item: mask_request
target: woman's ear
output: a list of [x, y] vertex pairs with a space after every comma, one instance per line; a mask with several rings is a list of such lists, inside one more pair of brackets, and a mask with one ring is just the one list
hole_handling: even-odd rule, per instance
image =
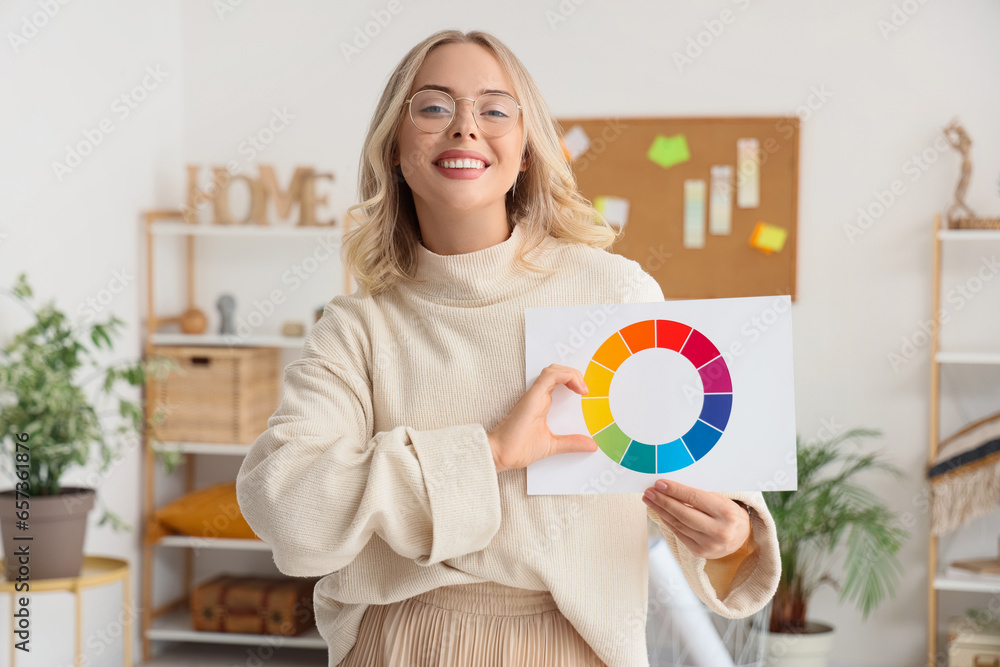
[[521, 161], [521, 165], [520, 166], [519, 171], [524, 172], [530, 165], [530, 154], [527, 149], [526, 149]]

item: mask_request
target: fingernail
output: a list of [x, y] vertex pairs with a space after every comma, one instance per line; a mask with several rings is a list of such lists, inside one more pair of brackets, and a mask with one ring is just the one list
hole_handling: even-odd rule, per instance
[[651, 490], [647, 490], [644, 494], [644, 498], [645, 498], [649, 500], [653, 500], [655, 497], [655, 493]]
[[666, 492], [668, 487], [666, 481], [662, 480], [658, 480], [655, 484], [656, 487], [662, 491]]

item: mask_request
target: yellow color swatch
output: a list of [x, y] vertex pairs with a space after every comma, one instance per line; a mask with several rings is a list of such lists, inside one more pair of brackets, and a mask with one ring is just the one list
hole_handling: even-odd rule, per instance
[[599, 432], [614, 421], [610, 408], [610, 401], [606, 398], [584, 398], [581, 402], [582, 411], [588, 431], [592, 434]]
[[584, 380], [589, 392], [583, 396], [596, 397], [608, 397], [610, 394], [610, 385], [611, 381], [614, 376], [613, 372], [594, 362], [590, 362], [584, 376]]

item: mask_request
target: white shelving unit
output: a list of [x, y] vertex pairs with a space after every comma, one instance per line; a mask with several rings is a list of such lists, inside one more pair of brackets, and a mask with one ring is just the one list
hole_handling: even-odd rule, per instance
[[[260, 540], [195, 537], [176, 535], [163, 536], [154, 541], [145, 538], [144, 531], [140, 626], [142, 633], [143, 663], [153, 661], [151, 642], [157, 640], [195, 644], [203, 647], [210, 644], [302, 649], [327, 649], [327, 645], [315, 627], [296, 637], [197, 631], [193, 629], [188, 604], [193, 585], [193, 555], [203, 549], [237, 551], [270, 552], [270, 546]], [[188, 289], [192, 291], [194, 246], [195, 237], [325, 238], [341, 245], [341, 227], [314, 227], [186, 224], [182, 222], [167, 222], [164, 218], [181, 218], [180, 211], [151, 211], [146, 214], [147, 322], [144, 349], [147, 359], [155, 347], [197, 345], [239, 347], [271, 347], [301, 350], [306, 337], [265, 336], [257, 335], [243, 339], [215, 334], [160, 333], [155, 330], [163, 319], [155, 316], [153, 281], [153, 245], [155, 237], [187, 237]], [[253, 443], [226, 444], [193, 442], [153, 442], [144, 436], [144, 473], [145, 489], [143, 523], [148, 526], [155, 512], [155, 454], [161, 451], [181, 451], [185, 456], [185, 492], [193, 492], [195, 455], [226, 456], [246, 456]], [[153, 605], [154, 551], [158, 547], [184, 550], [184, 590], [179, 598], [160, 606]], [[345, 269], [345, 289], [350, 283], [350, 277]]]
[[[945, 591], [973, 593], [1000, 593], [1000, 577], [992, 577], [969, 572], [939, 571], [938, 558], [938, 537], [931, 534], [929, 538], [928, 595], [928, 667], [937, 667], [938, 591]], [[940, 366], [950, 364], [983, 365], [1000, 364], [1000, 352], [988, 351], [941, 351], [940, 346], [940, 334], [937, 316], [932, 318], [931, 402], [930, 411], [930, 443], [928, 461], [931, 465], [937, 455], [940, 441]], [[941, 275], [942, 247], [943, 243], [988, 242], [1000, 242], [1000, 230], [962, 230], [942, 229], [942, 218], [938, 213], [934, 218], [932, 314], [939, 314], [941, 303]]]

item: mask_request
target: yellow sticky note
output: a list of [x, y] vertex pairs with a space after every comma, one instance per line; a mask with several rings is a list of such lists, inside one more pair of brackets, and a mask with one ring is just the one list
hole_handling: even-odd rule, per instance
[[783, 248], [787, 235], [787, 230], [783, 228], [768, 224], [764, 222], [758, 222], [753, 231], [749, 240], [750, 245], [768, 254], [779, 251]]
[[669, 137], [657, 135], [647, 151], [647, 158], [665, 168], [688, 161], [690, 157], [689, 149], [684, 134]]

